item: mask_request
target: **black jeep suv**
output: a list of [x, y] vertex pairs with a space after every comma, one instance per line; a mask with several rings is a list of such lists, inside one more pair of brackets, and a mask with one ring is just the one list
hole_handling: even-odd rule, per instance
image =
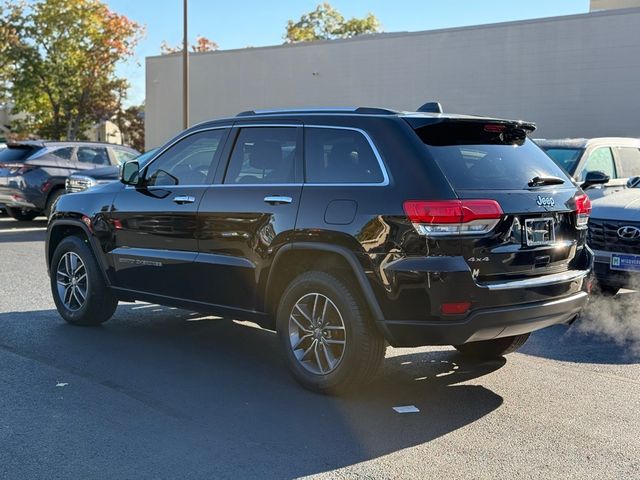
[[48, 216], [52, 206], [60, 195], [65, 194], [65, 179], [73, 173], [102, 166], [117, 165], [138, 156], [138, 152], [126, 146], [91, 142], [25, 141], [7, 144], [7, 148], [0, 150], [0, 204], [4, 204], [9, 215], [18, 220], [29, 221], [42, 214]]
[[444, 114], [404, 113], [370, 107], [347, 110], [245, 112], [239, 116], [195, 125], [165, 145], [142, 167], [135, 161], [124, 164], [120, 181], [62, 197], [55, 207], [48, 228], [46, 253], [53, 296], [61, 317], [75, 325], [97, 325], [112, 317], [118, 301], [141, 300], [253, 321], [277, 331], [293, 374], [304, 386], [319, 391], [343, 391], [371, 378], [384, 356], [385, 346], [453, 345], [464, 354], [490, 359], [513, 351], [523, 344], [531, 331], [574, 319], [588, 300], [592, 254], [584, 242], [591, 202], [555, 163], [527, 138], [534, 124], [487, 118]]

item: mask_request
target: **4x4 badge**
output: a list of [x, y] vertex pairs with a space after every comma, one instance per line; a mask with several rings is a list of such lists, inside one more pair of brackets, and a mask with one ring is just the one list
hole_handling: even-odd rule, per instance
[[536, 203], [539, 206], [550, 207], [554, 207], [555, 205], [555, 200], [551, 197], [543, 197], [539, 195], [538, 195]]

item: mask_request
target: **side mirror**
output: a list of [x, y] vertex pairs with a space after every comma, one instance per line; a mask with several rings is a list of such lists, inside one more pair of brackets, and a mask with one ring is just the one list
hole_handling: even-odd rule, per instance
[[137, 161], [133, 160], [125, 163], [120, 166], [119, 174], [120, 180], [123, 184], [128, 185], [138, 185], [140, 179], [139, 177], [140, 167]]
[[626, 184], [627, 188], [633, 188], [637, 186], [640, 186], [640, 176], [635, 176], [629, 178]]
[[586, 175], [584, 181], [581, 185], [581, 188], [584, 190], [595, 185], [602, 185], [607, 183], [611, 178], [603, 172], [599, 171], [589, 171]]

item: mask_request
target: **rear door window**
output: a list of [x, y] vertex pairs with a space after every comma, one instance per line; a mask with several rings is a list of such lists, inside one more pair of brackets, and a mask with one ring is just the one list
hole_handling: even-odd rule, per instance
[[224, 184], [282, 184], [295, 183], [295, 171], [296, 157], [298, 150], [297, 145], [298, 131], [297, 127], [246, 127], [241, 129], [237, 137], [224, 180]]
[[98, 166], [104, 166], [111, 165], [106, 148], [98, 147], [79, 147], [77, 153], [77, 161], [82, 164], [90, 164]]
[[384, 179], [380, 164], [370, 144], [363, 134], [358, 131], [346, 129], [305, 127], [305, 162], [306, 182], [312, 184], [381, 183]]
[[52, 151], [51, 154], [59, 159], [67, 161], [71, 161], [73, 157], [73, 155], [74, 147], [63, 147]]
[[631, 147], [619, 147], [617, 151], [620, 160], [621, 172], [621, 176], [624, 177], [640, 176], [640, 149]]
[[510, 124], [496, 124], [484, 122], [457, 122], [453, 121], [434, 124], [420, 127], [416, 131], [443, 172], [456, 190], [475, 190], [480, 189], [503, 190], [527, 188], [530, 181], [535, 177], [558, 177], [564, 180], [566, 185], [570, 185], [571, 181], [560, 167], [533, 142], [527, 138], [525, 131]]
[[584, 180], [588, 172], [593, 171], [599, 171], [604, 173], [611, 178], [617, 178], [615, 164], [612, 152], [609, 147], [600, 147], [591, 152], [580, 174], [580, 179]]

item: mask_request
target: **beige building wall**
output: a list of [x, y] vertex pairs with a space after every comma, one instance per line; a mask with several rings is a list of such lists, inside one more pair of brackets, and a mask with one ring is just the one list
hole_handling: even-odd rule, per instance
[[[535, 121], [539, 124], [538, 136], [554, 137], [619, 135], [640, 136], [640, 9], [609, 11], [536, 20], [422, 32], [386, 34], [336, 41], [223, 51], [190, 55], [191, 75], [190, 124], [251, 109], [314, 106], [381, 106], [399, 109], [415, 109], [426, 101], [439, 100], [448, 112], [478, 114]], [[179, 54], [146, 58], [146, 148], [158, 146], [181, 131], [181, 60]]]
[[631, 8], [640, 7], [640, 0], [590, 0], [590, 11], [596, 11], [601, 10], [612, 9]]

